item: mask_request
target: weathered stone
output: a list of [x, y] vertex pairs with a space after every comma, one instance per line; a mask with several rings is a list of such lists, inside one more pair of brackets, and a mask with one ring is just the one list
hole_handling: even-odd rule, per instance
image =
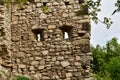
[[34, 67], [32, 66], [30, 66], [29, 70], [32, 71], [34, 70]]
[[52, 57], [52, 61], [56, 61], [56, 57]]
[[56, 27], [56, 25], [48, 25], [48, 29], [55, 29]]
[[69, 78], [73, 76], [72, 73], [66, 73], [66, 77]]
[[38, 46], [40, 47], [44, 45], [43, 44], [42, 42], [38, 42], [37, 45]]
[[43, 56], [44, 55], [48, 55], [49, 52], [46, 50], [44, 51], [42, 51]]
[[76, 61], [81, 60], [80, 56], [76, 56]]
[[30, 64], [33, 66], [35, 66], [39, 65], [39, 62], [38, 61], [34, 61]]
[[54, 75], [53, 74], [52, 79], [59, 79], [59, 76], [58, 75]]
[[77, 62], [75, 62], [74, 65], [77, 66], [81, 66], [81, 63]]
[[45, 65], [45, 61], [43, 60], [41, 60], [40, 63], [40, 65]]
[[66, 67], [70, 65], [71, 64], [67, 61], [62, 61], [61, 64], [63, 67]]
[[45, 68], [45, 66], [39, 66], [38, 69], [40, 69], [40, 70]]
[[88, 78], [84, 79], [86, 80], [96, 80], [92, 77]]
[[68, 17], [68, 13], [63, 13], [63, 17]]
[[37, 7], [39, 7], [43, 5], [41, 3], [37, 3]]
[[51, 79], [47, 76], [42, 76], [42, 80], [49, 80]]
[[59, 61], [55, 61], [55, 65], [60, 65], [60, 62]]
[[42, 0], [34, 0], [34, 2], [40, 2]]
[[21, 58], [25, 57], [24, 53], [22, 52], [17, 52], [19, 53], [15, 56], [18, 57], [23, 57]]
[[21, 64], [20, 63], [19, 68], [26, 68], [26, 65]]
[[89, 39], [79, 39], [81, 40], [77, 40], [73, 41], [74, 46], [75, 45], [84, 44], [89, 44]]
[[[2, 48], [0, 48], [0, 65], [6, 69], [11, 70], [13, 70], [10, 72], [23, 74], [30, 76], [32, 80], [83, 80], [90, 77], [90, 63], [92, 59], [91, 57], [90, 48], [90, 29], [89, 16], [85, 14], [84, 16], [76, 16], [76, 13], [81, 7], [78, 0], [77, 1], [73, 0], [30, 0], [23, 4], [20, 8], [19, 4], [14, 3], [13, 2], [12, 7], [9, 11], [9, 13], [3, 4], [0, 5], [0, 46], [2, 45], [6, 45], [5, 50]], [[84, 67], [81, 65], [85, 60], [86, 69], [81, 69]], [[68, 33], [68, 37], [66, 40], [65, 33]], [[86, 8], [85, 12], [89, 11]]]
[[42, 13], [40, 16], [41, 19], [43, 19], [47, 18], [47, 15]]
[[64, 60], [64, 57], [63, 56], [59, 56], [58, 55], [57, 60]]
[[37, 80], [41, 80], [42, 76], [40, 73], [36, 73], [38, 74], [33, 75], [33, 79]]
[[35, 57], [36, 62], [37, 60], [41, 60], [43, 58], [39, 57]]

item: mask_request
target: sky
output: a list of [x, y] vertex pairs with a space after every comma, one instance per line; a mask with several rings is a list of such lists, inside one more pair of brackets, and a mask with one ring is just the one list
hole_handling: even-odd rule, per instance
[[92, 26], [91, 33], [91, 44], [95, 46], [98, 44], [102, 46], [105, 46], [106, 42], [110, 40], [112, 40], [110, 39], [114, 37], [118, 38], [119, 43], [120, 41], [120, 12], [118, 13], [113, 14], [115, 15], [111, 15], [112, 13], [115, 9], [114, 4], [116, 1], [117, 0], [102, 0], [102, 3], [100, 4], [102, 4], [100, 8], [101, 8], [101, 13], [100, 11], [98, 15], [99, 19], [103, 20], [102, 19], [105, 17], [110, 17], [114, 23], [111, 25], [110, 29], [107, 29], [105, 25], [101, 23], [97, 24], [96, 24], [93, 22], [91, 22], [91, 28]]

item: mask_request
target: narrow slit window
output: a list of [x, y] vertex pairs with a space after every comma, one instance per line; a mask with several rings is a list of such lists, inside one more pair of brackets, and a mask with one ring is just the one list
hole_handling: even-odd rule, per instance
[[37, 41], [41, 41], [41, 36], [38, 32], [37, 37]]

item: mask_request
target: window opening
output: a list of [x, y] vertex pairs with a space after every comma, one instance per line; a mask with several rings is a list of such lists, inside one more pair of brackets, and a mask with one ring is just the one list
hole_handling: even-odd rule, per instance
[[43, 35], [43, 29], [35, 29], [33, 30], [32, 30], [34, 34], [35, 39], [38, 41], [43, 41], [44, 40]]
[[65, 26], [61, 26], [60, 29], [62, 30], [63, 34], [63, 39], [65, 39], [70, 40], [72, 36], [71, 35], [71, 31], [73, 27], [72, 26], [68, 26], [64, 25]]

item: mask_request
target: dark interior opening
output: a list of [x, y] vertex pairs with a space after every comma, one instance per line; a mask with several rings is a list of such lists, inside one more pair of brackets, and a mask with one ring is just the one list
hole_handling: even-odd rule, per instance
[[62, 30], [63, 34], [63, 39], [69, 39], [70, 40], [72, 36], [71, 35], [71, 31], [73, 27], [71, 26], [67, 26], [65, 25], [59, 28]]
[[3, 26], [1, 29], [0, 27], [0, 36], [4, 36], [5, 34]]
[[66, 6], [67, 5], [70, 5], [69, 0], [68, 2], [64, 2]]
[[86, 33], [78, 33], [78, 36], [83, 37], [85, 34]]
[[46, 6], [47, 4], [47, 2], [43, 2], [43, 6]]
[[45, 30], [41, 29], [35, 29], [31, 31], [33, 32], [35, 37], [37, 41], [43, 41], [44, 40], [43, 31]]

